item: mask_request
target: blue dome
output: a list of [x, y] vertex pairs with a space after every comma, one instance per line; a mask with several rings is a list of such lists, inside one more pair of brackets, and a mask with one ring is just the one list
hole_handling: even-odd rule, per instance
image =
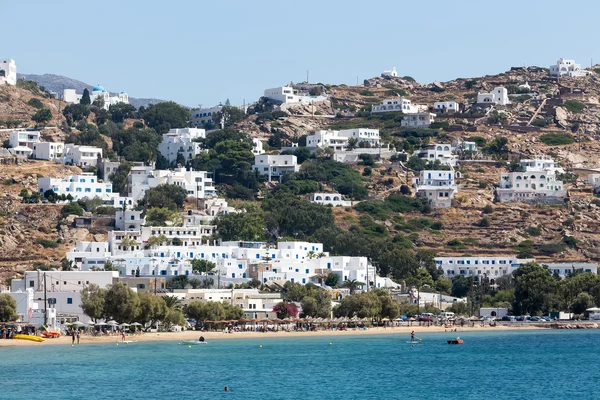
[[102, 92], [106, 91], [105, 90], [102, 86], [98, 85], [94, 87], [92, 91], [96, 92], [97, 91]]
[[126, 92], [125, 91], [121, 91], [120, 94], [126, 94]]

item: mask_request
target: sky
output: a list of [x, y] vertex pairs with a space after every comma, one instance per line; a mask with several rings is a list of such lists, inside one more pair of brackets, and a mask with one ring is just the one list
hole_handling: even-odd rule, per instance
[[561, 57], [572, 59], [586, 67], [600, 61], [596, 28], [600, 5], [598, 0], [579, 0], [574, 7], [555, 0], [518, 0], [491, 1], [469, 0], [441, 1], [406, 1], [306, 0], [204, 1], [106, 0], [99, 2], [76, 0], [0, 0], [3, 38], [0, 42], [0, 58], [16, 59], [18, 73], [31, 74], [54, 73], [95, 85], [99, 83], [111, 91], [125, 90], [132, 97], [171, 100], [190, 107], [212, 106], [230, 99], [232, 105], [255, 102], [265, 89], [305, 80], [308, 69], [310, 82], [354, 85], [395, 66], [401, 76], [411, 76], [421, 83], [501, 73], [513, 66], [534, 65], [547, 67]]

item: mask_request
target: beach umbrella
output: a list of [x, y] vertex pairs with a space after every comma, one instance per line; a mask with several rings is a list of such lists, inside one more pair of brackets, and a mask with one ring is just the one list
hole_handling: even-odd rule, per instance
[[110, 321], [109, 322], [108, 320], [107, 325], [116, 326], [119, 324], [116, 321], [112, 320]]
[[132, 326], [144, 326], [140, 323], [135, 322], [130, 325]]
[[118, 326], [120, 327], [128, 327], [132, 325], [125, 323], [123, 323]]
[[74, 323], [68, 325], [73, 325], [78, 327], [87, 326], [87, 324], [83, 322], [79, 321], [75, 321]]
[[99, 322], [100, 323], [96, 323], [93, 325], [98, 326], [105, 326], [109, 324], [105, 323]]

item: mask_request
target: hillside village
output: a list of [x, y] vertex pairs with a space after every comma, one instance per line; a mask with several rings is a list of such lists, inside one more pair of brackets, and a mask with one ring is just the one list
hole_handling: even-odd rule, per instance
[[[486, 285], [496, 290], [501, 279], [532, 260], [547, 266], [557, 278], [568, 276], [575, 270], [596, 274], [599, 259], [600, 175], [600, 67], [582, 68], [575, 60], [560, 59], [550, 67], [516, 67], [497, 75], [422, 84], [394, 68], [355, 86], [303, 82], [267, 89], [255, 103], [232, 107], [229, 103], [189, 110], [169, 101], [137, 109], [129, 104], [127, 93], [109, 94], [100, 84], [79, 94], [72, 88], [57, 95], [30, 81], [16, 79], [16, 62], [0, 63], [0, 200], [0, 277], [7, 290], [40, 289], [39, 271], [63, 276], [67, 287], [56, 292], [71, 293], [82, 272], [99, 272], [98, 284], [106, 286], [114, 278], [137, 289], [170, 290], [174, 278], [184, 299], [191, 299], [196, 288], [233, 287], [278, 292], [290, 284], [311, 284], [332, 289], [334, 300], [355, 292], [386, 288], [412, 304], [441, 308], [467, 301], [469, 286]], [[262, 301], [262, 315], [246, 303], [241, 304], [247, 317], [268, 316], [280, 297]], [[64, 315], [82, 316], [80, 301], [61, 310]], [[453, 283], [469, 278], [467, 291], [458, 290]]]

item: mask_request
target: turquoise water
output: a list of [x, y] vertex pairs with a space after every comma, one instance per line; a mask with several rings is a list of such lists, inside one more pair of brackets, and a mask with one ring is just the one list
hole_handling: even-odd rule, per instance
[[[465, 332], [459, 333], [465, 345], [447, 345], [446, 340], [457, 334], [416, 334], [424, 340], [414, 347], [406, 343], [409, 335], [328, 337], [232, 340], [213, 340], [208, 345], [188, 347], [171, 342], [137, 343], [116, 346], [112, 344], [84, 344], [75, 347], [63, 346], [0, 348], [0, 399], [97, 399], [101, 398], [142, 399], [459, 399], [599, 399], [600, 393], [593, 391], [599, 376], [600, 331]], [[226, 394], [223, 389], [226, 384], [232, 390]]]

